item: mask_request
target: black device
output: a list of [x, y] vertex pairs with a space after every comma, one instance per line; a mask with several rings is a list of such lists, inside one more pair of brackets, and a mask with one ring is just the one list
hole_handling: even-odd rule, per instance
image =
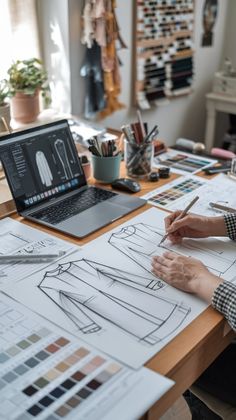
[[139, 192], [141, 189], [141, 187], [139, 183], [129, 178], [120, 178], [118, 179], [117, 179], [111, 183], [112, 188], [128, 192], [133, 193]]
[[2, 136], [0, 143], [0, 157], [18, 213], [24, 217], [38, 223], [48, 226], [77, 237], [83, 237], [145, 204], [146, 200], [136, 197], [129, 197], [124, 194], [119, 194], [108, 190], [87, 185], [85, 176], [73, 139], [67, 120], [62, 120]]

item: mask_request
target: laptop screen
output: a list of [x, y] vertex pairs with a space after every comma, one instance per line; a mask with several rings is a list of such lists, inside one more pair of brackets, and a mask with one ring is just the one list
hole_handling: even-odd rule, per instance
[[2, 137], [0, 143], [0, 156], [13, 197], [15, 199], [17, 210], [22, 211], [47, 201], [53, 200], [66, 192], [74, 190], [81, 186], [86, 185], [86, 181], [68, 124], [67, 120], [62, 120], [15, 133]]

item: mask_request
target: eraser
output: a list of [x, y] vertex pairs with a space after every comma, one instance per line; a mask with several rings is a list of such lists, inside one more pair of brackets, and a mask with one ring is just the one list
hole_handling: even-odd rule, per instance
[[231, 151], [219, 148], [212, 148], [210, 154], [213, 156], [219, 157], [221, 158], [230, 159], [235, 157], [236, 155]]

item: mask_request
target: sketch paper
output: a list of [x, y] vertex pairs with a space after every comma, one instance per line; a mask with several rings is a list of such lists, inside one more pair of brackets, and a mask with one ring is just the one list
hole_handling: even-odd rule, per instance
[[166, 212], [153, 208], [143, 213], [87, 244], [83, 249], [68, 256], [27, 278], [12, 286], [3, 288], [9, 295], [92, 345], [133, 367], [138, 368], [163, 347], [208, 306], [200, 299], [171, 287], [151, 273], [151, 259], [153, 255], [160, 255], [167, 249], [186, 255], [192, 255], [197, 258], [218, 275], [223, 276], [235, 266], [236, 255], [234, 246], [231, 241], [223, 243], [218, 239], [200, 240], [185, 240], [182, 245], [172, 245], [167, 240], [162, 248], [158, 246], [164, 231], [164, 219]]
[[[211, 202], [219, 204], [236, 209], [236, 181], [230, 178], [225, 174], [219, 174], [211, 180], [204, 184], [197, 190], [197, 195], [199, 196], [199, 200], [196, 203], [191, 211], [194, 213], [206, 216], [218, 216], [226, 213], [217, 209], [211, 208], [209, 204]], [[192, 192], [185, 196], [184, 196], [177, 201], [172, 204], [168, 204], [168, 209], [173, 210], [181, 210], [185, 208], [189, 202], [193, 199], [196, 194], [196, 192]]]
[[193, 154], [173, 149], [169, 149], [168, 151], [159, 155], [154, 158], [153, 162], [153, 166], [158, 168], [162, 166], [166, 166], [170, 167], [172, 172], [184, 175], [190, 174], [194, 174], [206, 168], [215, 164], [217, 160], [195, 155]]
[[188, 205], [192, 199], [190, 197], [194, 196], [199, 195], [199, 190], [203, 185], [207, 185], [209, 181], [197, 176], [193, 176], [183, 177], [182, 176], [167, 184], [161, 187], [154, 189], [141, 197], [145, 199], [152, 205], [167, 209], [172, 209], [174, 205], [177, 209], [179, 204], [184, 199], [189, 200]]
[[[56, 253], [59, 251], [63, 251], [67, 254], [79, 248], [68, 242], [61, 240], [55, 236], [47, 234], [41, 231], [9, 218], [5, 218], [0, 221], [0, 255], [31, 254], [41, 254]], [[14, 262], [6, 264], [0, 264], [0, 287], [12, 281], [14, 282], [19, 281], [29, 275], [46, 267], [49, 263], [31, 263]]]
[[[92, 420], [96, 418], [102, 420], [128, 420], [140, 418], [159, 398], [173, 386], [174, 382], [144, 367], [136, 371], [120, 363], [75, 337], [6, 296], [0, 293], [0, 369], [1, 385], [0, 390], [1, 412], [1, 418], [14, 420], [30, 418], [28, 411], [41, 402], [41, 410], [37, 415], [37, 419], [44, 420], [54, 416], [55, 412], [74, 396], [85, 388], [90, 390], [89, 399], [80, 399], [80, 404], [69, 405], [70, 409], [69, 417], [78, 420]], [[74, 380], [73, 389], [64, 389], [60, 396], [57, 391], [62, 383], [71, 382], [71, 376]], [[91, 381], [95, 382], [99, 375], [104, 378], [99, 387], [89, 388]], [[30, 393], [37, 383], [41, 383], [35, 393]], [[79, 372], [83, 380], [75, 375]], [[51, 398], [56, 392], [57, 398]], [[29, 392], [25, 392], [26, 386]], [[84, 372], [83, 377], [80, 371]], [[54, 351], [49, 350], [54, 347]]]

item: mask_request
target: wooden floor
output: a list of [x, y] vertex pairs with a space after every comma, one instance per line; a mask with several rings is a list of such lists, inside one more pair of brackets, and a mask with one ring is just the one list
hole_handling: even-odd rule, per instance
[[175, 403], [160, 419], [161, 420], [191, 420], [191, 415], [188, 407], [183, 397], [180, 397]]

